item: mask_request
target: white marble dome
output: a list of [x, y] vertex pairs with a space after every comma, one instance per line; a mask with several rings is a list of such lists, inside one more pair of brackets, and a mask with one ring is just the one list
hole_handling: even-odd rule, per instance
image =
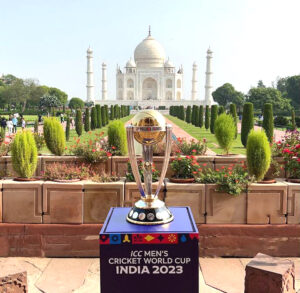
[[137, 65], [137, 66], [150, 67], [159, 67], [164, 66], [165, 57], [165, 53], [164, 49], [161, 44], [157, 41], [150, 35], [142, 41], [136, 48], [134, 52], [134, 58]]

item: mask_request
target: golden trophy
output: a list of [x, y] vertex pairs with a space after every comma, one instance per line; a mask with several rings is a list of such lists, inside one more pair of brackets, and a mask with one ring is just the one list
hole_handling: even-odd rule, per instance
[[[166, 124], [164, 117], [158, 111], [152, 110], [145, 110], [138, 113], [133, 117], [131, 125], [126, 127], [129, 158], [131, 165], [134, 177], [141, 195], [141, 199], [135, 203], [134, 207], [130, 211], [127, 216], [127, 221], [131, 223], [143, 225], [151, 225], [164, 224], [173, 221], [173, 216], [169, 209], [166, 206], [164, 202], [157, 198], [167, 171], [171, 148], [172, 132], [172, 127]], [[157, 144], [165, 138], [166, 141], [165, 154], [160, 178], [158, 183], [158, 187], [153, 195], [152, 191], [152, 175], [153, 153], [153, 145]], [[134, 146], [134, 139], [142, 145], [143, 165], [143, 170], [145, 190], [143, 188], [137, 162]]]

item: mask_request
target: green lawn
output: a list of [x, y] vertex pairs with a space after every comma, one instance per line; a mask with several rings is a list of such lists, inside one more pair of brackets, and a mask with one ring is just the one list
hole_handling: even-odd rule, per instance
[[[108, 124], [107, 126], [91, 131], [91, 134], [88, 133], [83, 130], [83, 132], [80, 138], [83, 141], [87, 140], [91, 137], [93, 136], [94, 138], [94, 134], [98, 134], [99, 133], [104, 132], [104, 136], [107, 136], [107, 132]], [[70, 138], [68, 142], [66, 142], [66, 145], [68, 149], [69, 149], [71, 145], [74, 145], [74, 143], [78, 138], [78, 136], [74, 128], [70, 132]], [[125, 123], [133, 117], [133, 115], [130, 115], [120, 119], [123, 123]], [[45, 147], [39, 152], [42, 154], [46, 155], [50, 154], [49, 150]], [[69, 151], [65, 152], [68, 153], [68, 152]]]
[[[218, 143], [213, 133], [212, 135], [209, 130], [207, 130], [203, 127], [204, 128], [195, 127], [195, 126], [170, 115], [165, 115], [167, 118], [180, 127], [185, 131], [195, 138], [199, 140], [203, 140], [203, 138], [206, 138], [208, 148], [217, 153], [218, 154], [222, 154], [223, 150], [222, 149], [218, 147]], [[243, 146], [241, 142], [241, 137], [239, 133], [238, 136], [236, 140], [234, 141], [233, 146], [231, 150], [231, 153], [238, 154], [246, 154], [246, 150]]]

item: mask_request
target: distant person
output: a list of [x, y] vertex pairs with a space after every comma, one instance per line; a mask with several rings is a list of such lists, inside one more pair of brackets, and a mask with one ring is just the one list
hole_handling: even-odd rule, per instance
[[10, 136], [13, 132], [13, 128], [14, 128], [13, 124], [12, 119], [9, 119], [7, 122], [8, 132]]
[[42, 121], [42, 117], [40, 113], [38, 116], [38, 122], [41, 123]]
[[22, 116], [21, 122], [22, 130], [25, 130], [26, 126], [26, 122], [24, 118]]
[[16, 133], [17, 132], [17, 128], [18, 120], [15, 116], [12, 118], [13, 128], [13, 133]]
[[1, 120], [1, 128], [4, 129], [4, 132], [7, 126], [7, 121], [5, 117], [4, 116]]
[[64, 122], [64, 116], [62, 112], [60, 115], [61, 124], [62, 123]]

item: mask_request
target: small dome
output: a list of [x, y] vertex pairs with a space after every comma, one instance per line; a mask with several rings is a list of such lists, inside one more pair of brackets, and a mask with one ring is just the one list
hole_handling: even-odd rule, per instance
[[169, 67], [173, 68], [174, 67], [173, 63], [169, 60], [169, 57], [168, 60], [164, 63], [164, 67], [165, 67], [171, 68]]
[[142, 65], [140, 66], [151, 67], [163, 67], [165, 58], [165, 53], [164, 49], [158, 41], [156, 41], [149, 33], [149, 36], [142, 41], [136, 48], [134, 52], [134, 58], [137, 65], [137, 66]]
[[87, 53], [93, 53], [92, 49], [90, 47], [87, 49]]
[[134, 59], [133, 61], [131, 57], [130, 60], [126, 63], [126, 67], [132, 68], [137, 66], [136, 65], [134, 61]]

